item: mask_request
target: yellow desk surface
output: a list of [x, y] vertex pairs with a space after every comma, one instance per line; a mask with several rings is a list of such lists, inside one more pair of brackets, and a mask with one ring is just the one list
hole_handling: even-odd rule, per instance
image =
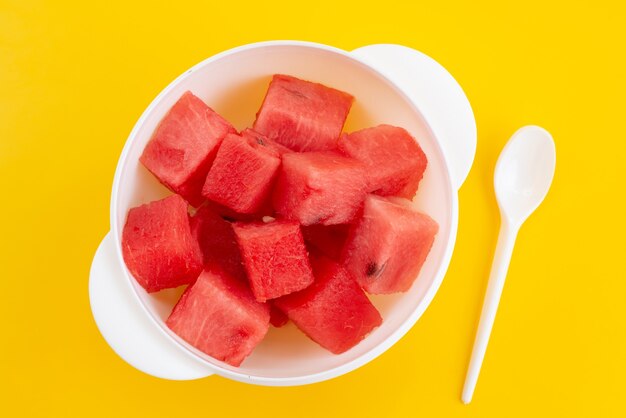
[[[417, 2], [342, 2], [338, 1], [214, 2], [96, 2], [0, 1], [0, 261], [2, 293], [0, 304], [0, 416], [98, 416], [395, 417], [626, 416], [626, 301], [625, 108], [626, 86], [624, 8], [619, 1]], [[424, 51], [446, 66], [464, 88], [476, 115], [479, 136], [475, 164], [460, 192], [460, 227], [456, 249], [447, 275], [433, 303], [413, 329], [389, 351], [361, 369], [331, 381], [303, 387], [283, 388], [254, 387], [217, 377], [187, 382], [164, 381], [139, 373], [116, 356], [100, 336], [91, 316], [87, 294], [88, 274], [92, 255], [108, 228], [110, 186], [118, 155], [137, 117], [160, 90], [185, 69], [215, 53], [242, 44], [269, 39], [303, 39], [349, 49], [372, 43], [399, 43]], [[557, 168], [553, 186], [544, 203], [521, 229], [474, 402], [469, 407], [460, 404], [460, 393], [500, 222], [491, 182], [494, 164], [509, 135], [524, 124], [539, 124], [553, 133], [557, 147]]]

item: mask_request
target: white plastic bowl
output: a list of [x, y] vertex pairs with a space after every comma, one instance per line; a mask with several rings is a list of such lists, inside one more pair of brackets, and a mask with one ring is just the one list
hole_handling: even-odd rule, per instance
[[[150, 104], [133, 129], [120, 156], [114, 180], [111, 202], [111, 231], [103, 241], [92, 264], [90, 287], [92, 310], [100, 331], [115, 351], [130, 364], [147, 373], [168, 379], [194, 379], [215, 373], [236, 380], [265, 385], [299, 385], [325, 380], [353, 370], [378, 356], [402, 337], [416, 322], [432, 300], [446, 272], [455, 242], [458, 218], [457, 191], [471, 167], [476, 145], [475, 122], [468, 102], [460, 87], [444, 69], [428, 57], [411, 49], [394, 45], [373, 45], [349, 52], [323, 45], [302, 42], [279, 41], [252, 44], [230, 50], [209, 58], [187, 71], [173, 82]], [[344, 130], [350, 131], [382, 123], [402, 126], [418, 139], [428, 158], [429, 164], [413, 204], [438, 221], [440, 229], [430, 254], [413, 286], [407, 293], [371, 298], [384, 318], [383, 324], [355, 347], [340, 355], [331, 354], [308, 339], [291, 324], [281, 329], [271, 329], [266, 338], [239, 369], [216, 360], [195, 349], [169, 330], [164, 322], [181, 291], [176, 289], [149, 295], [139, 286], [123, 263], [121, 249], [121, 233], [129, 208], [170, 194], [139, 162], [139, 157], [160, 120], [185, 90], [190, 90], [240, 129], [251, 126], [273, 73], [282, 73], [322, 83], [351, 93], [356, 99]]]

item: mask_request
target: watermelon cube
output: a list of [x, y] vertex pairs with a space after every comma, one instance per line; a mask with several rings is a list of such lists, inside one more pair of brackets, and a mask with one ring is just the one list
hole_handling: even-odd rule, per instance
[[315, 281], [311, 286], [299, 292], [288, 295], [275, 300], [275, 305], [288, 315], [289, 319], [310, 338], [321, 346], [335, 354], [340, 354], [355, 346], [373, 330], [382, 323], [382, 318], [377, 310], [351, 275], [339, 264], [326, 258], [313, 257], [311, 261], [314, 269]]
[[206, 179], [202, 192], [205, 197], [229, 208], [238, 213], [250, 214], [259, 211], [268, 200], [276, 174], [280, 165], [280, 157], [279, 153], [267, 145], [264, 141], [232, 134], [228, 134], [224, 139]]
[[173, 106], [162, 120], [144, 150], [140, 160], [144, 166], [158, 178], [161, 183], [184, 198], [193, 206], [198, 207], [204, 200], [201, 193], [207, 174], [222, 140], [227, 134], [236, 132], [232, 125], [210, 108], [200, 99], [187, 90]]
[[282, 167], [273, 194], [273, 204], [277, 213], [288, 219], [297, 220], [303, 225], [309, 225], [319, 223], [326, 225], [348, 223], [355, 218], [366, 194], [366, 171], [362, 163], [351, 158], [345, 157], [333, 152], [308, 152], [283, 154]]
[[309, 225], [302, 227], [302, 231], [305, 242], [310, 251], [314, 251], [323, 254], [336, 261], [340, 258], [341, 252], [347, 238], [351, 224], [347, 224], [331, 225], [327, 226], [320, 224]]
[[403, 128], [387, 125], [381, 125], [342, 135], [338, 143], [338, 148], [343, 154], [361, 161], [367, 167], [368, 191], [382, 196], [395, 195], [411, 199], [415, 194], [427, 165], [427, 160], [426, 156], [414, 138]]
[[366, 291], [371, 294], [386, 294], [407, 291], [416, 279], [432, 246], [438, 230], [438, 224], [428, 216], [413, 209], [409, 200], [401, 198], [385, 198], [369, 194], [365, 201], [362, 217], [352, 227], [342, 254], [343, 265], [348, 269]]
[[310, 285], [314, 280], [299, 224], [291, 221], [274, 221], [266, 223], [261, 222], [251, 223], [238, 222], [233, 225], [252, 291], [258, 301], [263, 302], [303, 289]]
[[269, 306], [256, 301], [248, 288], [241, 282], [219, 269], [211, 268], [202, 272], [194, 284], [185, 290], [166, 322], [167, 326], [184, 340], [201, 351], [217, 359], [238, 367], [243, 361], [263, 339], [269, 328]]
[[302, 80], [290, 76], [277, 74], [273, 76], [261, 108], [257, 114], [254, 129], [270, 138], [295, 151], [318, 151], [334, 149], [354, 99], [351, 95], [335, 89], [320, 84]]
[[202, 269], [202, 255], [198, 244], [192, 235], [190, 228], [187, 209], [187, 204], [179, 195], [173, 195], [169, 197], [130, 209], [122, 234], [122, 250], [125, 263], [131, 273], [140, 285], [148, 292], [154, 292], [168, 288], [172, 288], [191, 283], [197, 278]]
[[225, 220], [215, 212], [209, 206], [202, 206], [190, 220], [191, 233], [198, 242], [203, 255], [203, 262], [205, 266], [218, 266], [231, 276], [240, 280], [246, 282], [246, 275], [236, 238], [231, 223]]

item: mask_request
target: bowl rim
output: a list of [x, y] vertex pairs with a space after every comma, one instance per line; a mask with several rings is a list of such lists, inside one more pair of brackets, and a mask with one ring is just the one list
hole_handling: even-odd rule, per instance
[[[354, 370], [368, 363], [386, 351], [397, 342], [411, 329], [431, 303], [441, 284], [449, 266], [456, 239], [458, 226], [458, 190], [452, 185], [450, 163], [438, 139], [426, 118], [417, 105], [404, 92], [402, 87], [370, 65], [347, 51], [331, 46], [315, 42], [292, 40], [273, 40], [246, 44], [220, 52], [205, 59], [186, 70], [159, 92], [138, 118], [125, 142], [116, 167], [111, 193], [110, 212], [110, 225], [113, 236], [116, 254], [126, 277], [125, 283], [132, 289], [132, 294], [157, 329], [167, 338], [172, 341], [186, 354], [190, 355], [211, 369], [216, 374], [237, 381], [269, 386], [293, 386], [310, 384], [334, 378]], [[229, 369], [208, 361], [198, 355], [169, 334], [163, 327], [150, 308], [145, 304], [132, 283], [133, 279], [123, 261], [123, 257], [117, 219], [118, 193], [128, 159], [130, 149], [139, 131], [149, 116], [167, 94], [182, 82], [192, 73], [208, 64], [237, 53], [253, 49], [275, 46], [284, 46], [307, 47], [335, 53], [367, 67], [395, 88], [420, 116], [434, 139], [445, 166], [446, 177], [445, 182], [449, 189], [450, 201], [449, 214], [450, 226], [448, 235], [445, 239], [445, 249], [433, 281], [413, 312], [384, 340], [359, 356], [347, 362], [320, 372], [288, 377], [275, 377], [255, 376]]]

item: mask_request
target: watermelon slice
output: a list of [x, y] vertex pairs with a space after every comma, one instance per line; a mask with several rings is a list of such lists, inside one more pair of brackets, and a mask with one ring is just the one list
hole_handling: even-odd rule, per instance
[[287, 324], [288, 320], [289, 320], [285, 313], [284, 313], [270, 302], [269, 301], [270, 309], [270, 324], [276, 328], [280, 328]]
[[202, 272], [194, 284], [185, 290], [166, 322], [168, 327], [187, 342], [210, 356], [234, 366], [239, 366], [243, 361], [263, 339], [269, 328], [269, 308], [266, 304], [258, 303], [245, 285], [219, 269], [209, 269]]
[[259, 211], [268, 200], [275, 176], [280, 165], [280, 154], [261, 139], [240, 136], [229, 134], [224, 139], [206, 179], [202, 192], [205, 197], [229, 208], [238, 213], [250, 214]]
[[198, 244], [191, 234], [186, 203], [179, 195], [173, 195], [169, 197], [130, 209], [122, 234], [122, 250], [125, 263], [131, 273], [142, 287], [148, 292], [154, 292], [168, 288], [172, 288], [191, 283], [197, 278], [202, 269], [202, 256]]
[[207, 206], [202, 206], [190, 220], [191, 233], [199, 243], [203, 256], [203, 261], [205, 266], [216, 265], [225, 270], [230, 276], [246, 282], [246, 275], [236, 238], [231, 224], [225, 220]]
[[296, 151], [318, 151], [334, 149], [354, 99], [351, 95], [335, 89], [320, 84], [302, 80], [286, 75], [274, 75], [254, 124], [254, 129], [281, 144]]
[[310, 338], [326, 349], [336, 354], [342, 353], [355, 346], [383, 321], [379, 313], [350, 274], [340, 265], [330, 259], [313, 257], [311, 260], [316, 278], [314, 284], [302, 291], [276, 299], [274, 303], [280, 309]]
[[371, 294], [386, 294], [407, 291], [415, 280], [432, 246], [438, 230], [438, 224], [428, 216], [413, 209], [409, 200], [401, 198], [385, 198], [369, 194], [365, 201], [362, 218], [352, 227], [342, 255], [343, 264], [358, 281], [365, 290]]
[[167, 187], [184, 198], [193, 206], [198, 207], [204, 200], [201, 193], [207, 174], [222, 140], [227, 134], [236, 132], [232, 125], [210, 108], [200, 99], [187, 90], [170, 110], [160, 123], [153, 136], [147, 145], [140, 159], [144, 166], [158, 178]]
[[366, 172], [363, 164], [351, 158], [345, 157], [333, 152], [284, 153], [282, 167], [273, 194], [273, 204], [277, 213], [288, 219], [297, 220], [303, 225], [309, 225], [319, 223], [326, 225], [348, 223], [355, 218], [366, 194]]
[[338, 149], [343, 153], [364, 163], [367, 168], [368, 191], [382, 196], [397, 195], [411, 199], [415, 194], [427, 165], [427, 158], [415, 139], [403, 128], [387, 125], [380, 125], [351, 133], [342, 135], [338, 143]]
[[299, 224], [291, 221], [275, 221], [267, 223], [235, 223], [233, 226], [241, 252], [251, 288], [257, 300], [261, 302], [291, 293], [305, 288], [311, 284], [314, 280]]
[[351, 224], [330, 225], [328, 226], [317, 224], [308, 226], [302, 227], [302, 231], [305, 242], [309, 250], [323, 254], [336, 261], [339, 260], [343, 246], [347, 238]]

